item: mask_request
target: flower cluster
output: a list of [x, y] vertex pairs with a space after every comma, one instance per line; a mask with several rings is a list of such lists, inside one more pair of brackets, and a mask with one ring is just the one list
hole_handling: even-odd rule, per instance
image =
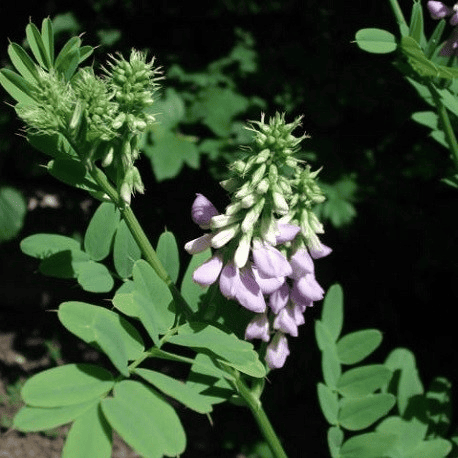
[[311, 207], [324, 199], [315, 180], [317, 172], [311, 173], [308, 166], [303, 168], [300, 161], [293, 156], [299, 143], [306, 137], [293, 137], [292, 132], [300, 123], [300, 118], [289, 124], [285, 123], [284, 116], [278, 114], [266, 124], [262, 115], [261, 122], [252, 123], [249, 129], [255, 132], [254, 147], [246, 154], [246, 160], [238, 160], [231, 166], [232, 176], [221, 184], [231, 195], [231, 202], [221, 215], [210, 201], [198, 193], [192, 207], [192, 220], [203, 229], [211, 231], [186, 244], [185, 249], [192, 254], [199, 253], [210, 247], [214, 249], [212, 257], [194, 271], [193, 278], [196, 283], [207, 286], [218, 282], [221, 293], [227, 298], [235, 300], [255, 314], [246, 329], [245, 339], [260, 339], [267, 343], [265, 359], [269, 368], [279, 368], [283, 366], [289, 353], [287, 335], [297, 337], [299, 326], [304, 323], [303, 315], [306, 309], [323, 298], [324, 291], [315, 279], [314, 260], [329, 254], [331, 249], [321, 243], [316, 234], [324, 232]]
[[[431, 0], [427, 2], [427, 7], [433, 19], [442, 19], [447, 17], [451, 17], [449, 21], [452, 26], [458, 26], [458, 3], [455, 3], [453, 7], [449, 7], [440, 1], [435, 1]], [[455, 27], [449, 39], [445, 43], [440, 52], [440, 56], [453, 56], [458, 54], [458, 28]]]

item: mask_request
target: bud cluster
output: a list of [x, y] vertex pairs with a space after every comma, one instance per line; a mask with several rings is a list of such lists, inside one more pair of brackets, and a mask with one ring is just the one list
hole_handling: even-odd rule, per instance
[[230, 167], [231, 177], [220, 184], [231, 194], [231, 202], [222, 215], [204, 196], [198, 194], [192, 209], [192, 219], [203, 229], [211, 229], [208, 233], [186, 244], [185, 249], [192, 254], [200, 252], [210, 247], [215, 250], [211, 258], [195, 271], [193, 277], [197, 283], [206, 286], [219, 281], [220, 290], [225, 297], [236, 300], [243, 306], [256, 314], [248, 326], [245, 335], [247, 339], [259, 338], [267, 342], [266, 361], [270, 368], [282, 367], [289, 352], [286, 335], [298, 336], [297, 327], [304, 322], [303, 313], [314, 301], [322, 299], [324, 292], [315, 279], [313, 260], [329, 254], [331, 250], [320, 242], [316, 234], [324, 232], [322, 226], [312, 211], [313, 204], [323, 201], [323, 196], [315, 180], [318, 172], [310, 172], [310, 166], [302, 167], [302, 162], [293, 156], [299, 144], [307, 136], [295, 137], [291, 133], [300, 123], [300, 118], [287, 125], [283, 115], [278, 114], [265, 124], [263, 115], [260, 122], [254, 122], [247, 128], [255, 132], [253, 147], [249, 149], [244, 160], [238, 160]]
[[36, 84], [31, 88], [31, 95], [35, 103], [27, 105], [18, 104], [16, 108], [19, 115], [27, 124], [30, 132], [50, 135], [63, 134], [78, 149], [77, 153], [87, 166], [92, 160], [101, 159], [103, 167], [113, 166], [117, 187], [124, 202], [129, 204], [133, 192], [143, 192], [144, 188], [139, 171], [133, 164], [139, 155], [139, 137], [155, 119], [149, 111], [154, 101], [153, 97], [158, 87], [160, 70], [154, 67], [154, 59], [147, 61], [145, 54], [133, 49], [128, 60], [120, 56], [110, 58], [102, 78], [95, 75], [91, 67], [82, 68], [67, 82], [64, 77], [53, 70], [47, 71], [41, 68], [37, 68]]
[[53, 134], [62, 131], [66, 129], [73, 110], [74, 105], [75, 93], [71, 85], [54, 71], [47, 72], [40, 68], [37, 68], [37, 81], [31, 90], [31, 94], [35, 102], [34, 104], [17, 104], [16, 111], [21, 118], [25, 121], [29, 128], [33, 133], [46, 134]]

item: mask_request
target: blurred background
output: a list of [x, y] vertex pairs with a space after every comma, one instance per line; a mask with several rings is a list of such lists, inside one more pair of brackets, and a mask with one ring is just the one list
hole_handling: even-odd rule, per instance
[[[229, 202], [217, 182], [225, 178], [227, 166], [251, 137], [243, 127], [246, 120], [259, 120], [262, 113], [286, 112], [287, 121], [304, 114], [302, 129], [312, 136], [302, 143], [301, 157], [315, 168], [324, 167], [319, 177], [328, 199], [317, 211], [326, 227], [322, 241], [334, 249], [333, 254], [317, 263], [317, 279], [325, 289], [337, 281], [342, 284], [345, 296], [345, 333], [362, 328], [379, 328], [385, 337], [373, 360], [381, 363], [392, 349], [401, 345], [414, 351], [425, 386], [438, 374], [457, 380], [452, 311], [457, 302], [457, 238], [454, 226], [457, 192], [440, 181], [451, 172], [448, 152], [428, 137], [428, 130], [409, 119], [412, 113], [426, 108], [391, 63], [392, 55], [365, 54], [352, 42], [357, 29], [376, 26], [398, 33], [387, 2], [346, 2], [282, 0], [143, 1], [123, 0], [82, 0], [75, 2], [56, 0], [0, 5], [0, 66], [8, 66], [8, 39], [22, 44], [29, 18], [38, 25], [47, 15], [54, 20], [57, 43], [63, 44], [70, 36], [84, 32], [82, 43], [97, 46], [92, 61], [98, 70], [109, 54], [120, 52], [127, 56], [131, 48], [146, 50], [163, 69], [165, 76], [155, 110], [159, 122], [145, 135], [139, 168], [146, 186], [146, 194], [135, 198], [133, 208], [153, 242], [166, 227], [175, 234], [180, 245], [201, 234], [190, 218], [190, 208], [196, 192], [206, 195], [221, 211]], [[27, 145], [7, 94], [2, 91], [0, 110], [0, 390], [0, 423], [7, 428], [15, 386], [39, 369], [90, 357], [62, 327], [52, 311], [64, 300], [82, 300], [86, 295], [71, 282], [46, 278], [35, 272], [38, 263], [19, 252], [20, 239], [40, 231], [81, 237], [97, 204], [85, 194], [55, 181], [42, 166], [47, 159]], [[320, 316], [321, 303], [317, 303], [308, 315], [297, 339], [290, 339], [292, 352], [284, 369], [271, 373], [264, 397], [267, 410], [291, 457], [327, 457], [326, 423], [318, 407], [315, 384], [322, 379], [319, 354], [314, 339], [314, 319]], [[190, 443], [184, 457], [256, 456], [257, 430], [248, 412], [224, 404], [216, 410], [212, 427], [205, 417], [184, 415]], [[407, 15], [412, 2], [404, 1]], [[190, 258], [183, 252], [183, 265]]]

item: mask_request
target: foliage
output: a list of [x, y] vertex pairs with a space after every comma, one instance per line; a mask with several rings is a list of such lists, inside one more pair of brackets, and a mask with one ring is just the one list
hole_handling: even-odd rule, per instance
[[[441, 377], [434, 378], [429, 390], [425, 391], [421, 382], [413, 353], [403, 348], [397, 348], [390, 353], [383, 364], [361, 364], [382, 342], [382, 333], [374, 329], [367, 329], [342, 335], [344, 313], [342, 288], [337, 284], [331, 287], [325, 297], [321, 320], [316, 321], [315, 331], [316, 339], [322, 355], [322, 366], [324, 381], [317, 384], [319, 402], [324, 415], [330, 426], [328, 433], [328, 445], [332, 458], [382, 457], [395, 458], [426, 456], [433, 458], [447, 457], [452, 448], [452, 441], [444, 437], [450, 437], [451, 415], [450, 381]], [[350, 438], [345, 438], [344, 430], [351, 432], [366, 430], [363, 434], [352, 434]], [[375, 425], [375, 430], [367, 432], [367, 428]], [[344, 371], [342, 366], [356, 366]]]

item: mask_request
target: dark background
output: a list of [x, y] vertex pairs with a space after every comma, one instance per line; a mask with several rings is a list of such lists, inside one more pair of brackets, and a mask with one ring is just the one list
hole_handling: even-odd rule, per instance
[[[111, 51], [149, 48], [164, 68], [175, 62], [194, 72], [223, 55], [233, 46], [235, 26], [253, 33], [258, 54], [258, 72], [247, 79], [241, 89], [245, 95], [257, 95], [268, 101], [267, 115], [284, 108], [274, 103], [274, 96], [289, 86], [296, 103], [288, 118], [304, 113], [303, 128], [312, 135], [306, 146], [317, 153], [315, 167], [324, 166], [321, 179], [331, 182], [344, 174], [353, 174], [358, 184], [355, 218], [347, 225], [337, 228], [327, 222], [323, 241], [334, 249], [332, 255], [317, 263], [317, 278], [325, 289], [337, 281], [343, 285], [345, 297], [345, 332], [372, 327], [382, 330], [385, 340], [373, 359], [381, 362], [393, 348], [401, 346], [413, 349], [425, 386], [438, 374], [457, 380], [453, 310], [456, 305], [456, 192], [439, 181], [449, 173], [450, 162], [447, 151], [428, 138], [428, 131], [410, 120], [411, 113], [426, 108], [391, 64], [391, 56], [366, 54], [353, 43], [355, 32], [364, 27], [380, 27], [397, 33], [388, 2], [270, 1], [217, 0], [204, 2], [91, 0], [76, 2], [63, 1], [25, 2], [0, 6], [0, 60], [3, 67], [7, 62], [7, 39], [21, 43], [29, 16], [38, 25], [44, 17], [72, 11], [88, 44], [97, 44], [99, 29], [118, 29], [122, 36], [113, 49], [96, 49], [96, 59]], [[35, 163], [41, 159], [16, 133], [21, 126], [9, 106], [0, 106], [0, 183], [15, 186], [30, 197], [37, 188], [57, 194], [64, 204], [62, 210], [43, 209], [29, 213], [18, 239], [0, 245], [0, 286], [3, 298], [0, 302], [0, 332], [17, 331], [16, 347], [33, 360], [41, 352], [26, 343], [28, 335], [57, 337], [66, 352], [68, 336], [48, 309], [55, 309], [62, 300], [72, 300], [81, 292], [34, 273], [37, 263], [21, 254], [17, 243], [26, 236], [39, 231], [67, 233], [84, 230], [95, 203], [88, 214], [79, 207], [86, 195], [67, 188], [37, 170]], [[316, 402], [316, 383], [322, 379], [319, 354], [314, 339], [314, 319], [320, 316], [319, 302], [309, 314], [298, 339], [291, 339], [291, 354], [284, 369], [271, 373], [265, 395], [266, 408], [291, 457], [327, 456], [326, 424]], [[226, 204], [224, 195], [206, 169], [205, 160], [199, 171], [186, 169], [175, 179], [157, 184], [146, 161], [139, 162], [147, 189], [147, 194], [135, 200], [133, 207], [153, 241], [167, 225], [182, 245], [197, 233], [188, 215], [195, 192], [210, 196], [221, 209]], [[209, 456], [224, 456], [217, 446], [233, 449], [256, 438], [256, 428], [249, 414], [238, 408], [223, 406], [216, 409], [213, 430], [194, 416], [188, 425], [191, 439], [209, 441]], [[11, 383], [25, 373], [14, 367], [3, 367], [2, 377]], [[403, 1], [406, 15], [412, 3]]]

